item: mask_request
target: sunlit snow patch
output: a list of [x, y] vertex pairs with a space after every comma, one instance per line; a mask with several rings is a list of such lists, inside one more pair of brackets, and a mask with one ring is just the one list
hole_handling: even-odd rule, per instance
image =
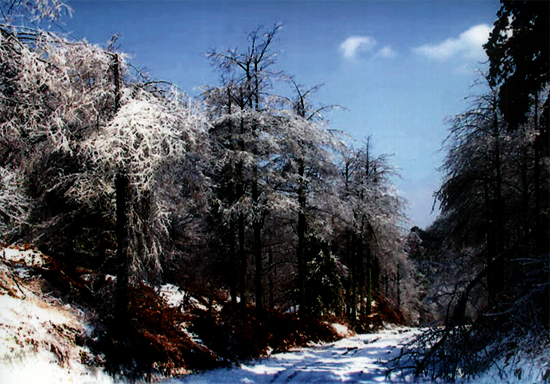
[[0, 248], [0, 309], [0, 383], [34, 384], [38, 383], [43, 384], [58, 383], [107, 384], [114, 383], [111, 377], [98, 369], [91, 369], [86, 365], [86, 361], [94, 358], [87, 348], [76, 345], [76, 338], [85, 333], [85, 327], [81, 320], [83, 313], [42, 294], [29, 271], [31, 267], [41, 267], [45, 265], [47, 257], [34, 249]]

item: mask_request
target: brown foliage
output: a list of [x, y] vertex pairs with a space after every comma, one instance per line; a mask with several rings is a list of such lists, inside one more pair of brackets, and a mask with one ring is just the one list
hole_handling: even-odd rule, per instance
[[114, 287], [103, 275], [91, 274], [84, 274], [79, 271], [72, 272], [64, 263], [51, 257], [43, 256], [44, 264], [40, 267], [32, 267], [34, 274], [41, 276], [42, 289], [50, 291], [65, 301], [88, 306], [91, 311], [91, 315], [97, 322], [94, 332], [90, 337], [81, 339], [79, 343], [88, 345], [95, 354], [103, 356], [105, 368], [113, 374], [126, 376], [130, 378], [147, 378], [155, 374], [172, 375], [192, 370], [212, 369], [218, 365], [218, 360], [209, 349], [194, 342], [184, 330], [183, 324], [189, 322], [193, 316], [182, 313], [179, 309], [169, 307], [153, 288], [143, 283], [132, 289], [132, 305], [130, 311], [130, 323], [123, 328], [114, 323], [111, 314], [113, 291]]
[[153, 352], [150, 358], [157, 365], [161, 371], [171, 372], [175, 369], [209, 369], [217, 366], [217, 359], [209, 349], [194, 342], [184, 330], [182, 324], [191, 320], [191, 316], [183, 313], [176, 308], [168, 307], [163, 299], [156, 294], [152, 288], [142, 284], [139, 288], [134, 290], [133, 295], [134, 299], [131, 310], [132, 325], [136, 332], [148, 341], [149, 347]]
[[373, 313], [370, 315], [360, 315], [354, 330], [358, 333], [370, 333], [378, 330], [386, 323], [401, 325], [405, 325], [406, 321], [403, 313], [398, 309], [393, 308], [387, 300], [382, 296], [376, 297], [376, 304], [373, 308]]
[[304, 346], [311, 342], [329, 342], [335, 340], [339, 337], [330, 325], [315, 319], [301, 320], [294, 315], [273, 310], [267, 310], [262, 318], [257, 318], [255, 309], [251, 307], [247, 308], [245, 312], [237, 310], [233, 304], [226, 304], [220, 313], [197, 311], [197, 317], [193, 318], [191, 330], [200, 336], [203, 342], [222, 359], [229, 362], [259, 357], [267, 354], [269, 350], [278, 351], [283, 351], [293, 347]]
[[132, 290], [132, 305], [130, 309], [130, 324], [125, 328], [113, 323], [108, 323], [104, 333], [99, 338], [99, 342], [95, 344], [95, 350], [104, 354], [106, 358], [106, 368], [113, 374], [121, 374], [130, 378], [151, 378], [151, 375], [172, 375], [185, 373], [190, 370], [202, 370], [214, 368], [219, 365], [217, 357], [207, 348], [198, 344], [190, 338], [183, 328], [183, 324], [191, 320], [192, 316], [184, 313], [177, 309], [167, 306], [163, 299], [149, 286], [142, 284]]

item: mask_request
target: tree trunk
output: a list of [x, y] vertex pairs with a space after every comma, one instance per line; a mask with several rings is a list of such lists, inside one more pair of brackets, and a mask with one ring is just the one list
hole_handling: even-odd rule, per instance
[[127, 230], [128, 224], [126, 207], [128, 198], [129, 180], [126, 174], [119, 172], [116, 176], [115, 182], [116, 196], [116, 225], [117, 247], [117, 274], [116, 287], [115, 310], [115, 320], [119, 326], [124, 327], [127, 323], [129, 319], [130, 300], [129, 287], [129, 268], [128, 245], [128, 235]]
[[[234, 218], [230, 218], [229, 229], [229, 241], [230, 263], [230, 275], [229, 279], [231, 300], [233, 304], [237, 305], [237, 293], [239, 281], [238, 282], [239, 270], [236, 249], [235, 227], [236, 223]], [[231, 181], [228, 190], [229, 200], [233, 205], [236, 201], [235, 194], [236, 193], [235, 189], [236, 187], [234, 181]], [[232, 97], [230, 87], [227, 87], [227, 112], [230, 116], [232, 113]], [[234, 134], [232, 120], [228, 119], [228, 130], [232, 136]]]
[[360, 314], [364, 315], [366, 311], [365, 306], [365, 276], [364, 253], [364, 244], [362, 235], [360, 235], [358, 240], [357, 253], [357, 266], [358, 284], [360, 307]]
[[230, 268], [230, 274], [229, 279], [231, 300], [233, 304], [237, 303], [238, 269], [237, 265], [235, 233], [235, 221], [231, 218], [229, 228], [229, 246]]
[[[491, 202], [488, 183], [486, 183], [484, 187], [484, 194], [486, 214], [486, 265], [490, 265], [498, 253], [497, 250], [494, 232], [495, 232], [492, 216], [492, 211]], [[487, 275], [487, 286], [489, 303], [492, 305], [496, 299], [497, 291], [495, 281], [498, 277], [492, 269]]]
[[[262, 225], [259, 212], [255, 212], [255, 217], [253, 220], [254, 252], [255, 268], [255, 292], [256, 310], [259, 317], [262, 317], [264, 312], [264, 301], [263, 278], [263, 266], [262, 243], [262, 234], [261, 236]], [[254, 173], [254, 181], [252, 187], [252, 197], [255, 207], [255, 211], [259, 210], [259, 195], [257, 177], [257, 171], [255, 168]]]
[[273, 260], [273, 251], [271, 247], [270, 247], [268, 251], [268, 285], [269, 285], [268, 290], [268, 308], [273, 308], [274, 304], [274, 280], [276, 276], [275, 268]]
[[534, 142], [534, 162], [533, 166], [534, 188], [535, 210], [535, 243], [537, 248], [536, 253], [547, 252], [549, 243], [548, 242], [548, 233], [547, 231], [548, 221], [545, 217], [543, 206], [544, 199], [542, 192], [542, 174], [541, 161], [543, 158], [545, 150], [545, 145], [548, 149], [549, 142], [547, 134], [547, 127], [540, 123], [539, 118], [539, 109], [538, 105], [539, 101], [539, 95], [536, 91], [534, 104], [535, 108], [535, 115], [534, 119], [535, 123], [535, 130], [539, 132]]
[[[348, 319], [351, 319], [351, 308], [352, 294], [351, 296], [352, 288], [352, 283], [351, 273], [347, 273], [349, 274], [345, 280], [345, 289], [346, 293], [345, 300], [345, 313]], [[351, 230], [347, 229], [346, 236], [347, 245], [345, 249], [345, 255], [344, 264], [347, 266], [352, 266], [353, 252], [352, 246], [353, 242]]]
[[373, 285], [372, 278], [373, 280], [372, 271], [372, 256], [370, 246], [367, 246], [367, 255], [366, 278], [366, 305], [365, 314], [370, 316], [372, 308], [372, 295]]
[[297, 234], [298, 238], [297, 255], [298, 270], [297, 283], [298, 294], [299, 314], [301, 318], [307, 316], [306, 309], [306, 287], [305, 283], [306, 277], [306, 263], [305, 258], [306, 236], [307, 225], [305, 212], [306, 210], [306, 199], [303, 178], [305, 172], [303, 160], [301, 160], [299, 166], [299, 174], [300, 178], [298, 190], [298, 201], [300, 210], [298, 214]]
[[[245, 217], [243, 213], [240, 213], [238, 219], [239, 256], [240, 268], [239, 274], [240, 280], [240, 303], [244, 315], [247, 305], [247, 272], [248, 263], [245, 244]], [[237, 170], [238, 181], [237, 186], [237, 200], [242, 198], [245, 192], [245, 186], [243, 164], [242, 160], [238, 163]], [[243, 120], [241, 117], [240, 124], [240, 131], [241, 137], [239, 140], [240, 151], [245, 152], [245, 143], [241, 136], [245, 134], [245, 125]]]
[[119, 58], [118, 54], [115, 54], [113, 58], [114, 60], [113, 66], [114, 80], [115, 91], [114, 94], [114, 113], [116, 114], [120, 108], [120, 97], [121, 99], [120, 90], [120, 69]]
[[400, 265], [398, 265], [397, 270], [396, 276], [397, 292], [397, 307], [400, 311], [401, 309], [401, 281], [402, 277], [401, 274], [401, 270]]
[[[503, 190], [501, 150], [501, 145], [497, 113], [495, 112], [494, 122], [495, 150], [494, 164], [496, 173], [495, 188], [495, 206], [492, 213], [495, 227], [495, 256], [501, 254], [506, 247], [505, 226], [505, 216], [506, 209], [503, 198]], [[503, 290], [505, 286], [506, 277], [505, 274], [505, 259], [503, 262], [497, 265], [493, 282], [494, 293], [497, 294]]]
[[351, 269], [350, 273], [351, 277], [350, 304], [351, 308], [351, 316], [350, 320], [353, 326], [355, 325], [357, 317], [357, 252], [357, 236], [354, 234], [352, 234], [351, 255]]
[[255, 269], [255, 286], [256, 306], [256, 310], [259, 317], [262, 317], [264, 313], [264, 301], [263, 278], [263, 265], [262, 248], [261, 227], [261, 223], [255, 221], [253, 224], [254, 240], [254, 247]]
[[246, 308], [247, 302], [247, 268], [248, 262], [246, 253], [245, 242], [245, 224], [244, 215], [240, 213], [238, 220], [239, 253], [239, 262], [240, 268], [239, 274], [240, 284], [240, 303], [243, 310], [247, 309]]
[[[129, 319], [129, 313], [131, 302], [129, 284], [129, 263], [128, 248], [129, 244], [128, 235], [128, 224], [127, 209], [129, 189], [129, 179], [127, 174], [120, 170], [115, 177], [116, 209], [116, 226], [117, 248], [116, 254], [117, 262], [117, 274], [115, 298], [115, 321], [122, 331], [127, 326]], [[120, 78], [119, 57], [116, 53], [113, 58], [114, 90], [114, 113], [116, 114], [120, 108]]]

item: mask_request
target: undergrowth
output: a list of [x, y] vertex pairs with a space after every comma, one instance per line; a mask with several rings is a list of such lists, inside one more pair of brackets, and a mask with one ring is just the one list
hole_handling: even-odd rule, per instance
[[43, 289], [69, 303], [86, 309], [89, 323], [93, 325], [89, 334], [83, 336], [81, 343], [89, 348], [94, 355], [87, 358], [95, 366], [102, 367], [113, 376], [131, 381], [138, 380], [151, 381], [159, 377], [167, 377], [229, 365], [266, 355], [273, 351], [282, 351], [316, 342], [328, 342], [337, 340], [339, 336], [330, 324], [313, 318], [302, 320], [291, 314], [269, 309], [259, 318], [254, 307], [241, 308], [226, 302], [218, 312], [212, 308], [206, 309], [199, 305], [188, 306], [184, 312], [181, 308], [169, 306], [163, 297], [152, 287], [143, 283], [133, 287], [131, 292], [132, 302], [129, 322], [124, 327], [116, 323], [113, 314], [114, 280], [107, 275], [75, 272], [63, 263], [49, 257], [45, 268], [38, 268], [33, 272], [43, 278]]
[[133, 289], [132, 295], [134, 299], [130, 311], [130, 320], [127, 327], [120, 327], [110, 315], [97, 329], [91, 341], [94, 352], [104, 355], [105, 359], [105, 367], [110, 374], [130, 379], [150, 379], [158, 375], [163, 376], [171, 376], [184, 373], [191, 370], [202, 370], [211, 369], [220, 365], [216, 356], [207, 348], [194, 342], [181, 326], [191, 320], [191, 315], [183, 313], [176, 308], [169, 307], [159, 295], [149, 286], [142, 284]]
[[235, 305], [227, 303], [219, 313], [199, 310], [195, 310], [196, 316], [192, 322], [190, 330], [198, 335], [202, 341], [224, 361], [233, 362], [255, 358], [266, 354], [270, 351], [279, 352], [294, 347], [304, 346], [312, 342], [328, 342], [337, 340], [339, 337], [331, 325], [315, 319], [298, 319], [295, 315], [268, 309], [260, 319], [257, 315], [254, 307], [249, 307], [245, 309], [237, 309]]
[[398, 309], [393, 308], [388, 301], [382, 296], [378, 295], [375, 299], [376, 307], [371, 309], [371, 314], [368, 315], [364, 314], [360, 314], [354, 326], [355, 333], [369, 333], [378, 331], [386, 324], [406, 325], [405, 315]]

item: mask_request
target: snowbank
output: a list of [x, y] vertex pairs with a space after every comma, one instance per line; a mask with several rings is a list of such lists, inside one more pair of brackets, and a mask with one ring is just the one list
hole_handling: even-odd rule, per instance
[[87, 384], [112, 384], [116, 383], [110, 376], [100, 371], [92, 372], [82, 367], [77, 367], [73, 364], [70, 368], [64, 368], [50, 361], [48, 356], [44, 354], [38, 354], [32, 357], [27, 356], [23, 359], [21, 359], [7, 363], [3, 361], [0, 366], [0, 383], [12, 384], [57, 384], [64, 383]]
[[100, 384], [111, 384], [116, 382], [99, 368], [90, 368], [98, 363], [97, 359], [86, 347], [77, 345], [86, 331], [83, 312], [69, 306], [63, 305], [53, 298], [43, 294], [40, 288], [40, 277], [33, 276], [30, 272], [33, 267], [42, 267], [48, 258], [34, 249], [4, 248], [0, 252], [0, 383], [35, 384], [65, 383]]

